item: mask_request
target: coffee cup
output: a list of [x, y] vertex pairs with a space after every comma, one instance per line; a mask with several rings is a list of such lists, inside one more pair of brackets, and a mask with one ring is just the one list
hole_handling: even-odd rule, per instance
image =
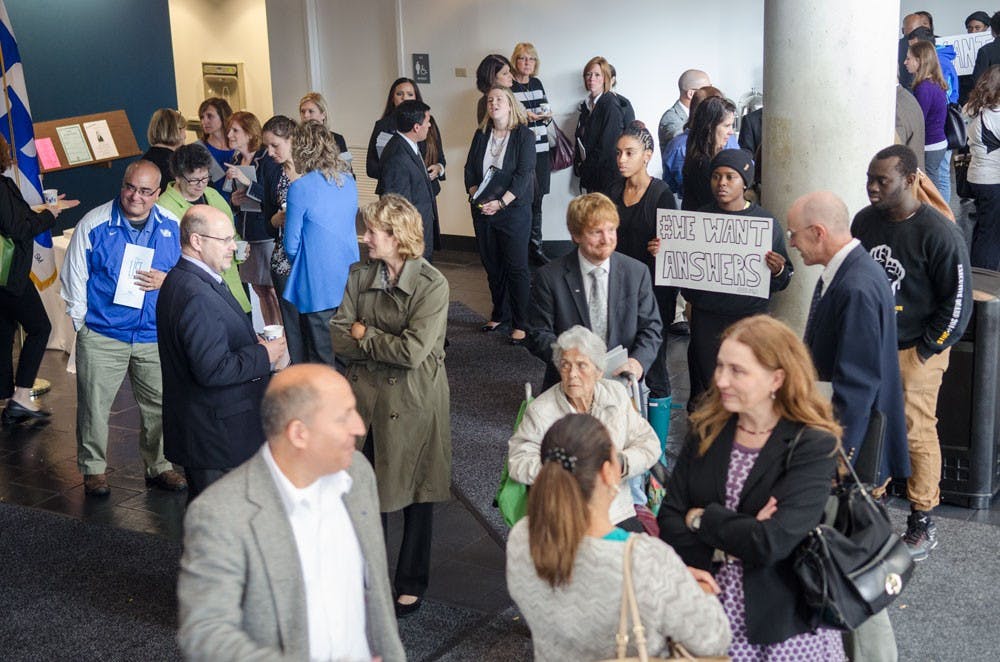
[[48, 189], [44, 189], [43, 194], [44, 203], [48, 206], [54, 207], [58, 205], [58, 189], [52, 188]]
[[271, 341], [284, 336], [284, 332], [283, 325], [277, 324], [265, 326], [262, 330], [261, 335], [266, 341]]
[[246, 261], [248, 257], [249, 246], [249, 242], [241, 240], [236, 242], [236, 246], [235, 257], [240, 262]]

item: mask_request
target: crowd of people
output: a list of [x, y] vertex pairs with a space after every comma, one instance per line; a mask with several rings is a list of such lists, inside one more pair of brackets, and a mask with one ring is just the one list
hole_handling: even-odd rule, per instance
[[[856, 461], [873, 414], [886, 418], [885, 449], [871, 485], [880, 497], [891, 479], [905, 480], [911, 512], [903, 538], [918, 561], [938, 545], [931, 513], [940, 500], [941, 460], [934, 410], [950, 350], [971, 318], [971, 266], [998, 267], [1000, 221], [1000, 63], [978, 69], [968, 95], [970, 182], [978, 213], [973, 259], [956, 225], [913, 193], [920, 166], [948, 200], [951, 160], [942, 121], [959, 84], [941, 70], [948, 51], [935, 50], [930, 16], [904, 18], [901, 56], [923, 123], [874, 155], [867, 172], [869, 205], [850, 220], [845, 203], [828, 191], [797, 199], [784, 222], [755, 201], [761, 150], [735, 142], [736, 106], [698, 69], [680, 75], [678, 100], [657, 123], [664, 179], [649, 175], [655, 137], [615, 87], [616, 69], [599, 55], [585, 63], [574, 167], [582, 189], [565, 214], [574, 250], [552, 259], [541, 248], [541, 208], [550, 187], [550, 109], [533, 44], [517, 43], [510, 58], [489, 54], [477, 68], [478, 122], [463, 170], [472, 221], [493, 304], [483, 332], [500, 330], [547, 364], [543, 388], [509, 441], [509, 476], [528, 486], [527, 515], [509, 534], [508, 589], [529, 623], [538, 660], [611, 658], [618, 601], [623, 579], [623, 549], [630, 551], [649, 649], [660, 653], [676, 641], [696, 655], [729, 655], [734, 659], [896, 659], [886, 612], [843, 638], [799, 599], [791, 555], [822, 517], [841, 446]], [[117, 389], [128, 374], [141, 411], [140, 451], [149, 483], [189, 495], [179, 589], [180, 643], [192, 659], [246, 658], [263, 648], [311, 659], [405, 659], [395, 621], [419, 609], [430, 580], [433, 503], [448, 500], [451, 477], [450, 395], [445, 364], [449, 283], [431, 262], [441, 239], [437, 202], [447, 170], [441, 131], [415, 80], [395, 79], [369, 141], [365, 169], [378, 183], [378, 200], [360, 207], [347, 140], [331, 129], [327, 101], [315, 91], [301, 97], [298, 121], [280, 114], [264, 121], [215, 97], [200, 104], [200, 140], [184, 145], [184, 117], [162, 108], [149, 121], [149, 152], [127, 167], [118, 196], [85, 214], [73, 234], [60, 280], [76, 333], [78, 464], [88, 498], [108, 496], [108, 418]], [[679, 290], [654, 284], [658, 209], [772, 219], [769, 247], [762, 256], [775, 293], [794, 278], [789, 246], [809, 265], [822, 265], [803, 339], [767, 313], [768, 298], [683, 289], [689, 308], [690, 431], [681, 448], [639, 413], [621, 381], [641, 382], [651, 406], [671, 406], [665, 335], [674, 322]], [[73, 201], [34, 212], [6, 177], [0, 187], [0, 232], [14, 241], [14, 259], [0, 293], [4, 343], [11, 345], [15, 322], [27, 331], [16, 375], [9, 359], [0, 364], [5, 426], [49, 415], [29, 397], [49, 329], [35, 288], [27, 286], [30, 241]], [[664, 456], [671, 472], [658, 517], [644, 520], [642, 478]], [[383, 547], [387, 512], [403, 511], [403, 536], [392, 580]], [[1000, 34], [1000, 15], [976, 13], [966, 23]], [[251, 288], [265, 326], [259, 334], [251, 321]], [[355, 221], [363, 223], [367, 260], [360, 261]], [[832, 398], [819, 394], [817, 380], [832, 382]]]

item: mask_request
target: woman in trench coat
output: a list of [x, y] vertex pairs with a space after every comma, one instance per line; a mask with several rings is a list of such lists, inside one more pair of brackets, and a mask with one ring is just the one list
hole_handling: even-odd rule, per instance
[[409, 615], [419, 607], [429, 579], [433, 502], [450, 499], [451, 453], [449, 389], [444, 362], [444, 347], [450, 291], [445, 277], [423, 258], [422, 218], [414, 206], [401, 196], [390, 194], [361, 208], [369, 260], [351, 266], [343, 302], [330, 324], [334, 353], [348, 364], [346, 375], [354, 391], [359, 413], [368, 426], [366, 438], [361, 442], [364, 452], [375, 468], [382, 513], [403, 509], [404, 531], [394, 582], [397, 616]]

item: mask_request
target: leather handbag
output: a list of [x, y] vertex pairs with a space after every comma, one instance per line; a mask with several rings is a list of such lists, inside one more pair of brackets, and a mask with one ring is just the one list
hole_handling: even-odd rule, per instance
[[914, 183], [913, 191], [918, 200], [923, 203], [927, 204], [955, 223], [955, 217], [950, 207], [934, 184], [926, 174], [918, 168], [917, 171], [917, 177]]
[[[669, 657], [649, 656], [646, 643], [645, 629], [642, 625], [634, 589], [631, 562], [633, 548], [638, 535], [631, 535], [626, 542], [623, 559], [623, 583], [618, 630], [615, 637], [617, 654], [614, 658], [597, 662], [663, 662], [667, 660], [685, 660], [697, 662], [729, 662], [731, 658], [727, 656], [695, 656], [688, 652], [683, 645], [668, 639]], [[635, 638], [636, 656], [627, 656], [629, 637], [629, 619], [631, 615], [632, 631]]]
[[573, 165], [574, 155], [573, 144], [553, 119], [548, 125], [550, 149], [550, 162], [552, 171], [557, 171], [566, 169]]
[[944, 128], [948, 149], [953, 150], [962, 148], [967, 145], [967, 130], [961, 106], [956, 103], [949, 103], [946, 112]]
[[[904, 542], [894, 531], [883, 507], [875, 502], [853, 468], [843, 449], [839, 449], [841, 460], [849, 471], [851, 483], [843, 480], [830, 497], [836, 505], [835, 514], [813, 529], [796, 550], [793, 563], [806, 603], [811, 607], [818, 622], [842, 630], [853, 630], [894, 601], [909, 582], [913, 571], [914, 563]], [[788, 455], [789, 460], [794, 447], [794, 441]]]

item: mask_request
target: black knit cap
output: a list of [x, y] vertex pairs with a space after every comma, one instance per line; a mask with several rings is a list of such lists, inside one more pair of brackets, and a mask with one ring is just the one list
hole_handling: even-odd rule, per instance
[[980, 22], [990, 27], [990, 16], [987, 12], [983, 11], [976, 11], [968, 16], [965, 20], [966, 27], [970, 21], [975, 20]]
[[749, 187], [753, 183], [755, 171], [752, 156], [749, 151], [742, 149], [726, 149], [719, 152], [713, 159], [710, 165], [711, 171], [723, 166], [731, 168], [739, 173], [744, 180], [745, 186]]

